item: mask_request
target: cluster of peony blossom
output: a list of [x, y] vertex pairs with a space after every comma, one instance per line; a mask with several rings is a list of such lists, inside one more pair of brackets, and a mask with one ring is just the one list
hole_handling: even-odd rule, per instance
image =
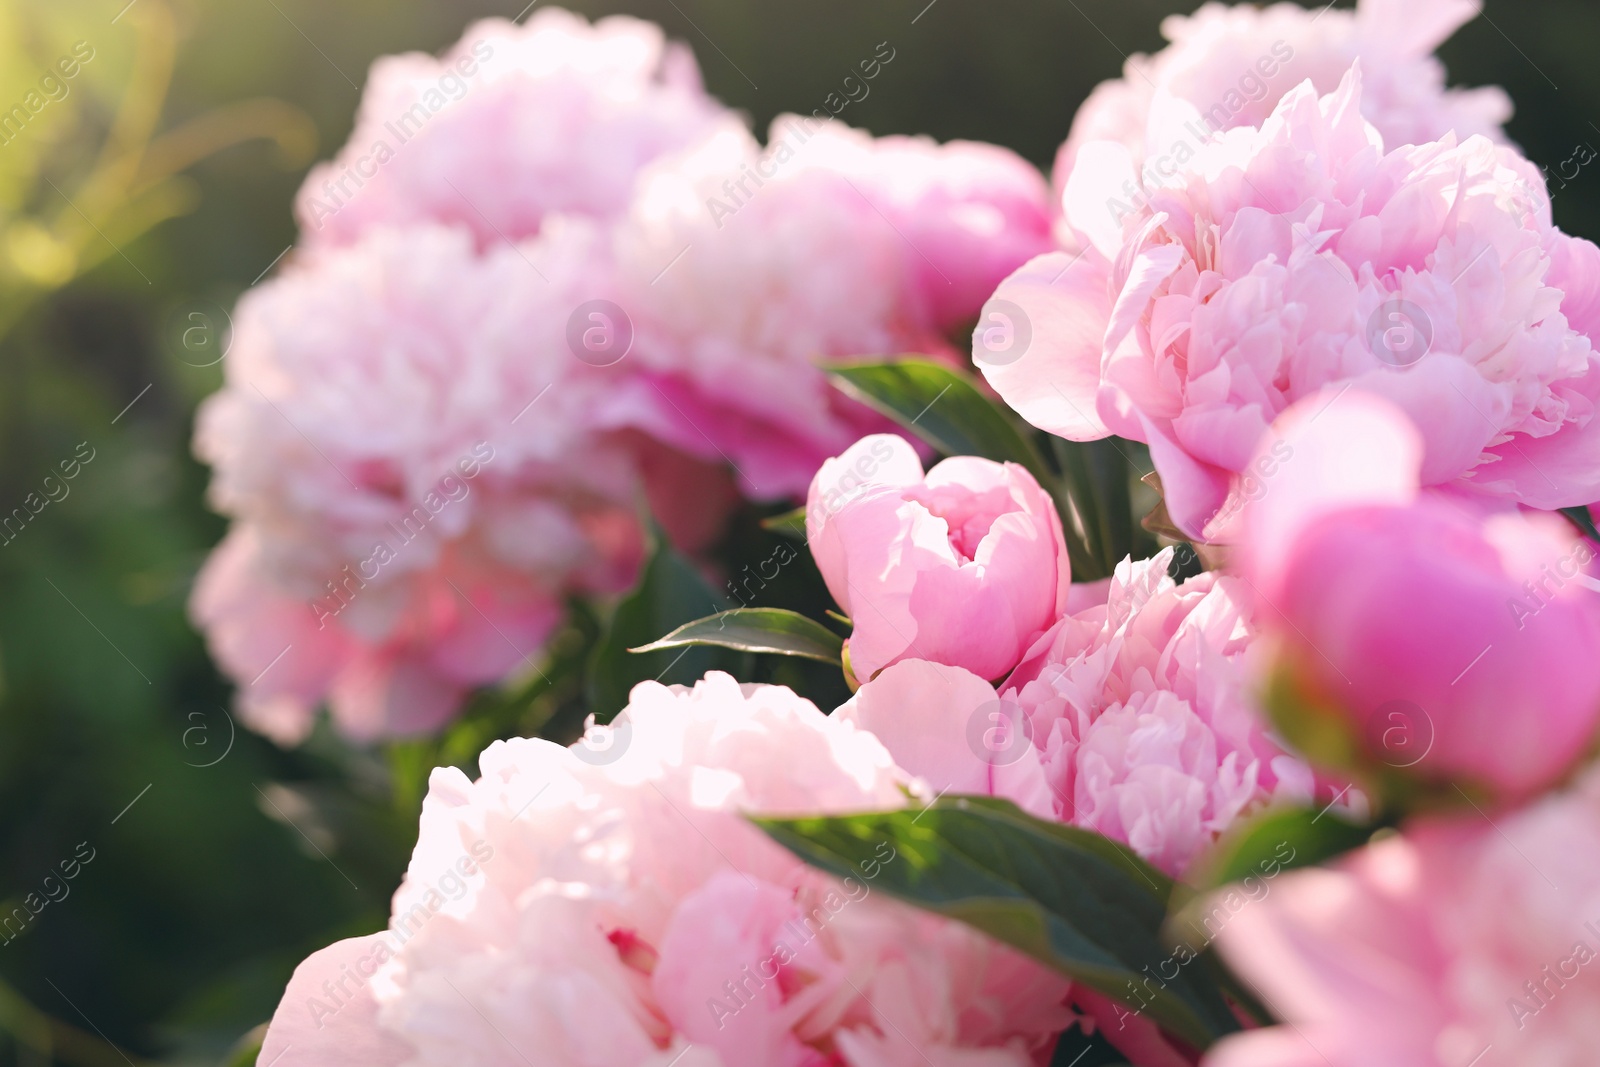
[[[441, 708], [395, 710], [430, 683], [452, 693], [508, 669], [495, 628], [537, 642], [555, 590], [616, 588], [637, 562], [634, 485], [705, 508], [722, 457], [747, 495], [777, 498], [807, 479], [806, 538], [827, 586], [852, 625], [846, 663], [859, 689], [830, 716], [790, 690], [710, 674], [693, 687], [637, 686], [605, 756], [540, 740], [499, 741], [481, 756], [481, 779], [436, 770], [393, 923], [407, 933], [339, 941], [299, 966], [267, 1034], [261, 1064], [553, 1064], [589, 1067], [1043, 1067], [1069, 1029], [1101, 1034], [1136, 1067], [1588, 1065], [1600, 1028], [1600, 864], [1600, 772], [1585, 767], [1600, 728], [1600, 569], [1570, 510], [1600, 497], [1600, 248], [1555, 229], [1541, 176], [1500, 134], [1510, 106], [1499, 90], [1449, 91], [1432, 49], [1478, 10], [1473, 0], [1364, 0], [1355, 11], [1207, 6], [1164, 27], [1171, 46], [1094, 92], [1057, 160], [1055, 213], [998, 150], [876, 140], [825, 125], [718, 230], [702, 201], [760, 150], [698, 95], [687, 60], [635, 22], [585, 27], [558, 13], [477, 29], [521, 67], [484, 78], [388, 165], [241, 314], [239, 352], [201, 430], [223, 505], [240, 517], [196, 601], [222, 658], [241, 678], [316, 625], [294, 583], [351, 557], [480, 438], [495, 445], [470, 494], [438, 514], [428, 548], [352, 600], [328, 653], [251, 700], [256, 723], [292, 734], [324, 695], [363, 732], [437, 723]], [[1002, 796], [1036, 816], [1099, 832], [1181, 880], [1229, 828], [1280, 803], [1386, 824], [1381, 835], [1325, 867], [1283, 873], [1218, 934], [1220, 953], [1278, 1020], [1195, 1051], [1146, 1020], [964, 925], [889, 899], [873, 885], [894, 852], [842, 880], [804, 865], [746, 819], [751, 814], [846, 813], [926, 804], [942, 793]], [[1074, 585], [1057, 501], [1020, 465], [957, 455], [926, 469], [917, 449], [827, 393], [812, 357], [936, 342], [985, 282], [998, 283], [974, 332], [973, 363], [1002, 401], [1036, 428], [1077, 442], [1116, 436], [1148, 446], [1171, 521], [1220, 565], [1179, 583], [1168, 551]], [[633, 365], [609, 379], [564, 349], [567, 312], [598, 294], [629, 310]], [[361, 123], [373, 127], [441, 68], [409, 57], [378, 68]], [[481, 842], [493, 849], [454, 900], [432, 888]], [[511, 424], [542, 387], [525, 430]]]
[[[1028, 163], [998, 147], [903, 137], [873, 138], [828, 116], [780, 116], [765, 151], [738, 115], [704, 94], [692, 55], [649, 24], [617, 16], [592, 25], [560, 9], [540, 9], [522, 26], [494, 19], [475, 24], [442, 59], [405, 54], [375, 63], [351, 139], [338, 158], [313, 170], [299, 198], [302, 239], [280, 272], [240, 301], [223, 389], [201, 410], [195, 449], [214, 468], [213, 503], [236, 524], [200, 579], [192, 610], [221, 666], [238, 682], [240, 712], [251, 726], [287, 744], [305, 737], [324, 702], [342, 733], [357, 739], [430, 731], [456, 715], [468, 693], [537, 659], [569, 596], [626, 590], [641, 566], [644, 509], [683, 547], [713, 542], [738, 491], [757, 501], [801, 495], [820, 461], [883, 422], [829, 387], [817, 359], [914, 350], [958, 361], [952, 332], [968, 327], [999, 280], [1051, 244], [1048, 184]], [[458, 467], [489, 454], [462, 494]]]

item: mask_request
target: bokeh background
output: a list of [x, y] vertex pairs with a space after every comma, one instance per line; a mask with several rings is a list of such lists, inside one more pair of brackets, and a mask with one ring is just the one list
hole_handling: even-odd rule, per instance
[[[49, 900], [25, 928], [0, 931], [0, 1064], [248, 1063], [249, 1032], [269, 1017], [295, 961], [334, 938], [380, 928], [407, 858], [426, 768], [441, 759], [469, 766], [477, 746], [517, 722], [489, 717], [443, 741], [359, 751], [321, 734], [293, 753], [234, 729], [224, 710], [231, 697], [185, 617], [193, 575], [224, 526], [205, 506], [206, 473], [188, 452], [194, 405], [219, 384], [228, 307], [295, 239], [289, 202], [309, 163], [332, 153], [347, 135], [368, 64], [383, 53], [444, 48], [477, 16], [517, 17], [521, 0], [0, 0], [0, 110], [16, 102], [81, 41], [93, 56], [18, 136], [0, 142], [0, 518], [34, 494], [47, 506], [0, 533], [0, 913]], [[612, 0], [568, 4], [592, 17], [621, 11], [654, 20], [694, 48], [711, 92], [748, 113], [759, 130], [780, 111], [810, 112], [880, 40], [896, 48], [896, 62], [842, 118], [872, 131], [994, 140], [1046, 167], [1090, 87], [1119, 72], [1125, 54], [1159, 47], [1159, 19], [1193, 3], [1146, 0]], [[1518, 104], [1511, 135], [1554, 175], [1581, 145], [1600, 145], [1600, 11], [1591, 0], [1488, 0], [1487, 13], [1442, 49], [1455, 84], [1503, 84]], [[1555, 195], [1556, 220], [1570, 232], [1600, 239], [1600, 168], [1584, 168]]]

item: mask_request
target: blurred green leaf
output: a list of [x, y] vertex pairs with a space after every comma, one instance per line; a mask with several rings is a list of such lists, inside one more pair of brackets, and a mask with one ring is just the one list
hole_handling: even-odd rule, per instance
[[793, 540], [804, 542], [808, 540], [806, 529], [806, 508], [802, 506], [791, 511], [763, 519], [760, 524], [763, 529]]
[[1186, 881], [1201, 891], [1250, 878], [1270, 878], [1285, 870], [1319, 864], [1366, 844], [1378, 827], [1355, 823], [1324, 808], [1274, 807], [1241, 822], [1216, 844], [1204, 860], [1186, 875]]
[[255, 1067], [263, 1045], [267, 1027], [264, 1024], [249, 1031], [239, 1042], [223, 1062], [222, 1067]]
[[1075, 1026], [1063, 1032], [1058, 1039], [1049, 1067], [1127, 1067], [1126, 1057], [1107, 1041], [1102, 1030], [1087, 1034]]
[[[8, 1036], [32, 1053], [32, 1058], [54, 1060], [77, 1067], [114, 1067], [118, 1065], [138, 1065], [123, 1050], [100, 1036], [85, 1031], [43, 1012], [4, 982], [0, 982], [0, 1035]], [[19, 1057], [22, 1063], [28, 1058]]]
[[1585, 507], [1561, 508], [1561, 513], [1571, 520], [1587, 538], [1600, 544], [1600, 532], [1597, 528], [1589, 508]]

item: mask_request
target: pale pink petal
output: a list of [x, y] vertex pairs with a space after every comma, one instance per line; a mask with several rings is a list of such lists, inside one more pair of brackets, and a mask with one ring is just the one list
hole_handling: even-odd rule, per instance
[[1102, 339], [1111, 308], [1107, 290], [1107, 264], [1091, 250], [1077, 256], [1057, 252], [1034, 259], [1002, 284], [983, 311], [974, 338], [973, 359], [979, 371], [1005, 402], [1036, 427], [1076, 440], [1096, 440], [1109, 434], [1096, 411], [1100, 386]]
[[257, 1062], [263, 1065], [278, 1064], [282, 1067], [318, 1067], [338, 1063], [358, 1063], [372, 1067], [397, 1067], [410, 1061], [413, 1051], [403, 1039], [377, 1026], [378, 1004], [373, 994], [372, 976], [393, 954], [392, 941], [385, 933], [341, 940], [317, 952], [298, 965], [270, 1025]]
[[965, 669], [908, 659], [887, 667], [834, 714], [871, 732], [882, 741], [900, 766], [928, 781], [935, 791], [1000, 796], [1043, 818], [1053, 817], [1055, 806], [1034, 745], [1026, 735], [1020, 706], [1003, 704], [992, 686]]

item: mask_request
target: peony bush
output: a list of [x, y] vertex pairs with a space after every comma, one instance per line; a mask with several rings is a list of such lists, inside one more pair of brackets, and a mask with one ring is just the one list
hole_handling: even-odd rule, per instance
[[[306, 740], [326, 707], [341, 746], [388, 746], [397, 769], [434, 744], [417, 845], [383, 931], [334, 942], [300, 964], [262, 1041], [260, 1065], [553, 1063], [578, 1067], [971, 1067], [1127, 1062], [1134, 1067], [1590, 1063], [1594, 1032], [1596, 745], [1600, 738], [1600, 355], [1600, 250], [1554, 226], [1541, 172], [1504, 134], [1511, 101], [1499, 88], [1451, 89], [1433, 49], [1480, 10], [1471, 0], [1364, 0], [1353, 10], [1208, 5], [1162, 24], [1169, 46], [1093, 92], [1058, 153], [1053, 182], [1001, 147], [854, 131], [825, 113], [780, 116], [763, 140], [702, 90], [691, 53], [645, 23], [542, 10], [525, 24], [481, 22], [442, 57], [398, 56], [375, 65], [350, 144], [309, 178], [298, 203], [303, 239], [281, 270], [242, 299], [224, 387], [202, 409], [195, 440], [231, 529], [200, 575], [191, 605], [251, 727], [286, 745]], [[515, 723], [466, 708], [492, 691], [511, 704]], [[692, 654], [690, 685], [659, 681]]]

